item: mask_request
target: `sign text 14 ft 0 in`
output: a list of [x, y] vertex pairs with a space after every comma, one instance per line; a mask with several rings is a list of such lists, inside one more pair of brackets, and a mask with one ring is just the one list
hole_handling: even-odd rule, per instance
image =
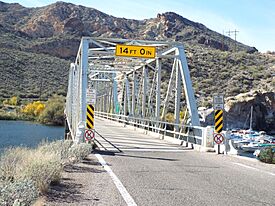
[[115, 55], [118, 56], [130, 57], [145, 58], [155, 58], [156, 52], [156, 47], [152, 46], [145, 46], [127, 45], [123, 45], [117, 44], [116, 47]]

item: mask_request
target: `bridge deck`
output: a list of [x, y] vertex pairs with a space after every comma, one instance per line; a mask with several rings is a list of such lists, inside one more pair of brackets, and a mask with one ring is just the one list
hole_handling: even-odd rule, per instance
[[164, 152], [180, 152], [188, 150], [188, 148], [185, 148], [178, 145], [169, 143], [156, 137], [149, 136], [139, 131], [132, 129], [134, 128], [123, 127], [123, 124], [117, 123], [107, 120], [97, 118], [95, 123], [96, 135], [96, 142], [100, 149], [103, 150], [113, 152], [123, 152], [128, 151], [143, 152], [147, 151]]

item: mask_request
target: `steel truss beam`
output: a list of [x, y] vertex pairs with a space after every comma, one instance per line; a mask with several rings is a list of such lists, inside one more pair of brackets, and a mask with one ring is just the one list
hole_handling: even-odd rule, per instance
[[[183, 45], [176, 42], [151, 41], [104, 38], [90, 38], [84, 37], [81, 42], [75, 62], [70, 69], [69, 82], [66, 109], [67, 120], [70, 124], [72, 136], [79, 139], [79, 141], [83, 141], [77, 133], [83, 132], [83, 123], [85, 126], [86, 114], [86, 96], [88, 84], [91, 88], [96, 89], [97, 93], [96, 110], [135, 117], [152, 118], [157, 122], [160, 120], [164, 121], [167, 112], [173, 112], [176, 125], [180, 125], [180, 112], [183, 107], [182, 94], [184, 94], [191, 126], [196, 126], [200, 125], [194, 92], [192, 86], [190, 74], [188, 67]], [[117, 44], [152, 46], [156, 46], [156, 58], [152, 59], [147, 59], [120, 57], [115, 56], [115, 49]], [[165, 76], [170, 75], [169, 81], [164, 82]], [[179, 127], [175, 127], [175, 132], [179, 132]], [[174, 101], [170, 98], [174, 96]], [[156, 127], [161, 126], [156, 123]]]

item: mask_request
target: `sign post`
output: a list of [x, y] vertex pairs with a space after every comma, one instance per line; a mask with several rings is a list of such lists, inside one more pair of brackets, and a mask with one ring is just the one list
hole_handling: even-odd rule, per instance
[[96, 102], [96, 90], [94, 89], [89, 89], [87, 90], [86, 99], [87, 103], [86, 120], [86, 128], [84, 136], [85, 140], [89, 142], [89, 141], [93, 140], [95, 136], [94, 125], [94, 106]]
[[214, 136], [214, 140], [218, 147], [218, 150], [217, 152], [219, 155], [220, 151], [220, 144], [222, 144], [224, 140], [224, 139], [223, 135], [221, 133], [223, 129], [223, 119], [224, 101], [224, 95], [222, 94], [218, 94], [213, 96], [213, 100], [214, 116], [214, 131], [215, 129]]
[[219, 95], [214, 95], [213, 98], [214, 117], [215, 125], [215, 132], [220, 134], [223, 128], [223, 118], [224, 102], [224, 96], [221, 94], [217, 94]]

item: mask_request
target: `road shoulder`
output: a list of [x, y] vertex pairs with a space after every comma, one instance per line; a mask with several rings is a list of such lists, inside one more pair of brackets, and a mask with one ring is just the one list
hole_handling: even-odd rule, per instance
[[112, 180], [108, 174], [102, 166], [98, 161], [94, 154], [90, 154], [83, 162], [69, 166], [65, 167], [60, 184], [52, 186], [51, 187], [48, 193], [44, 198], [45, 205], [54, 206], [61, 206], [71, 205], [69, 206], [79, 205], [77, 206], [84, 205], [90, 206], [97, 205], [97, 206], [126, 205], [123, 199], [117, 190]]

